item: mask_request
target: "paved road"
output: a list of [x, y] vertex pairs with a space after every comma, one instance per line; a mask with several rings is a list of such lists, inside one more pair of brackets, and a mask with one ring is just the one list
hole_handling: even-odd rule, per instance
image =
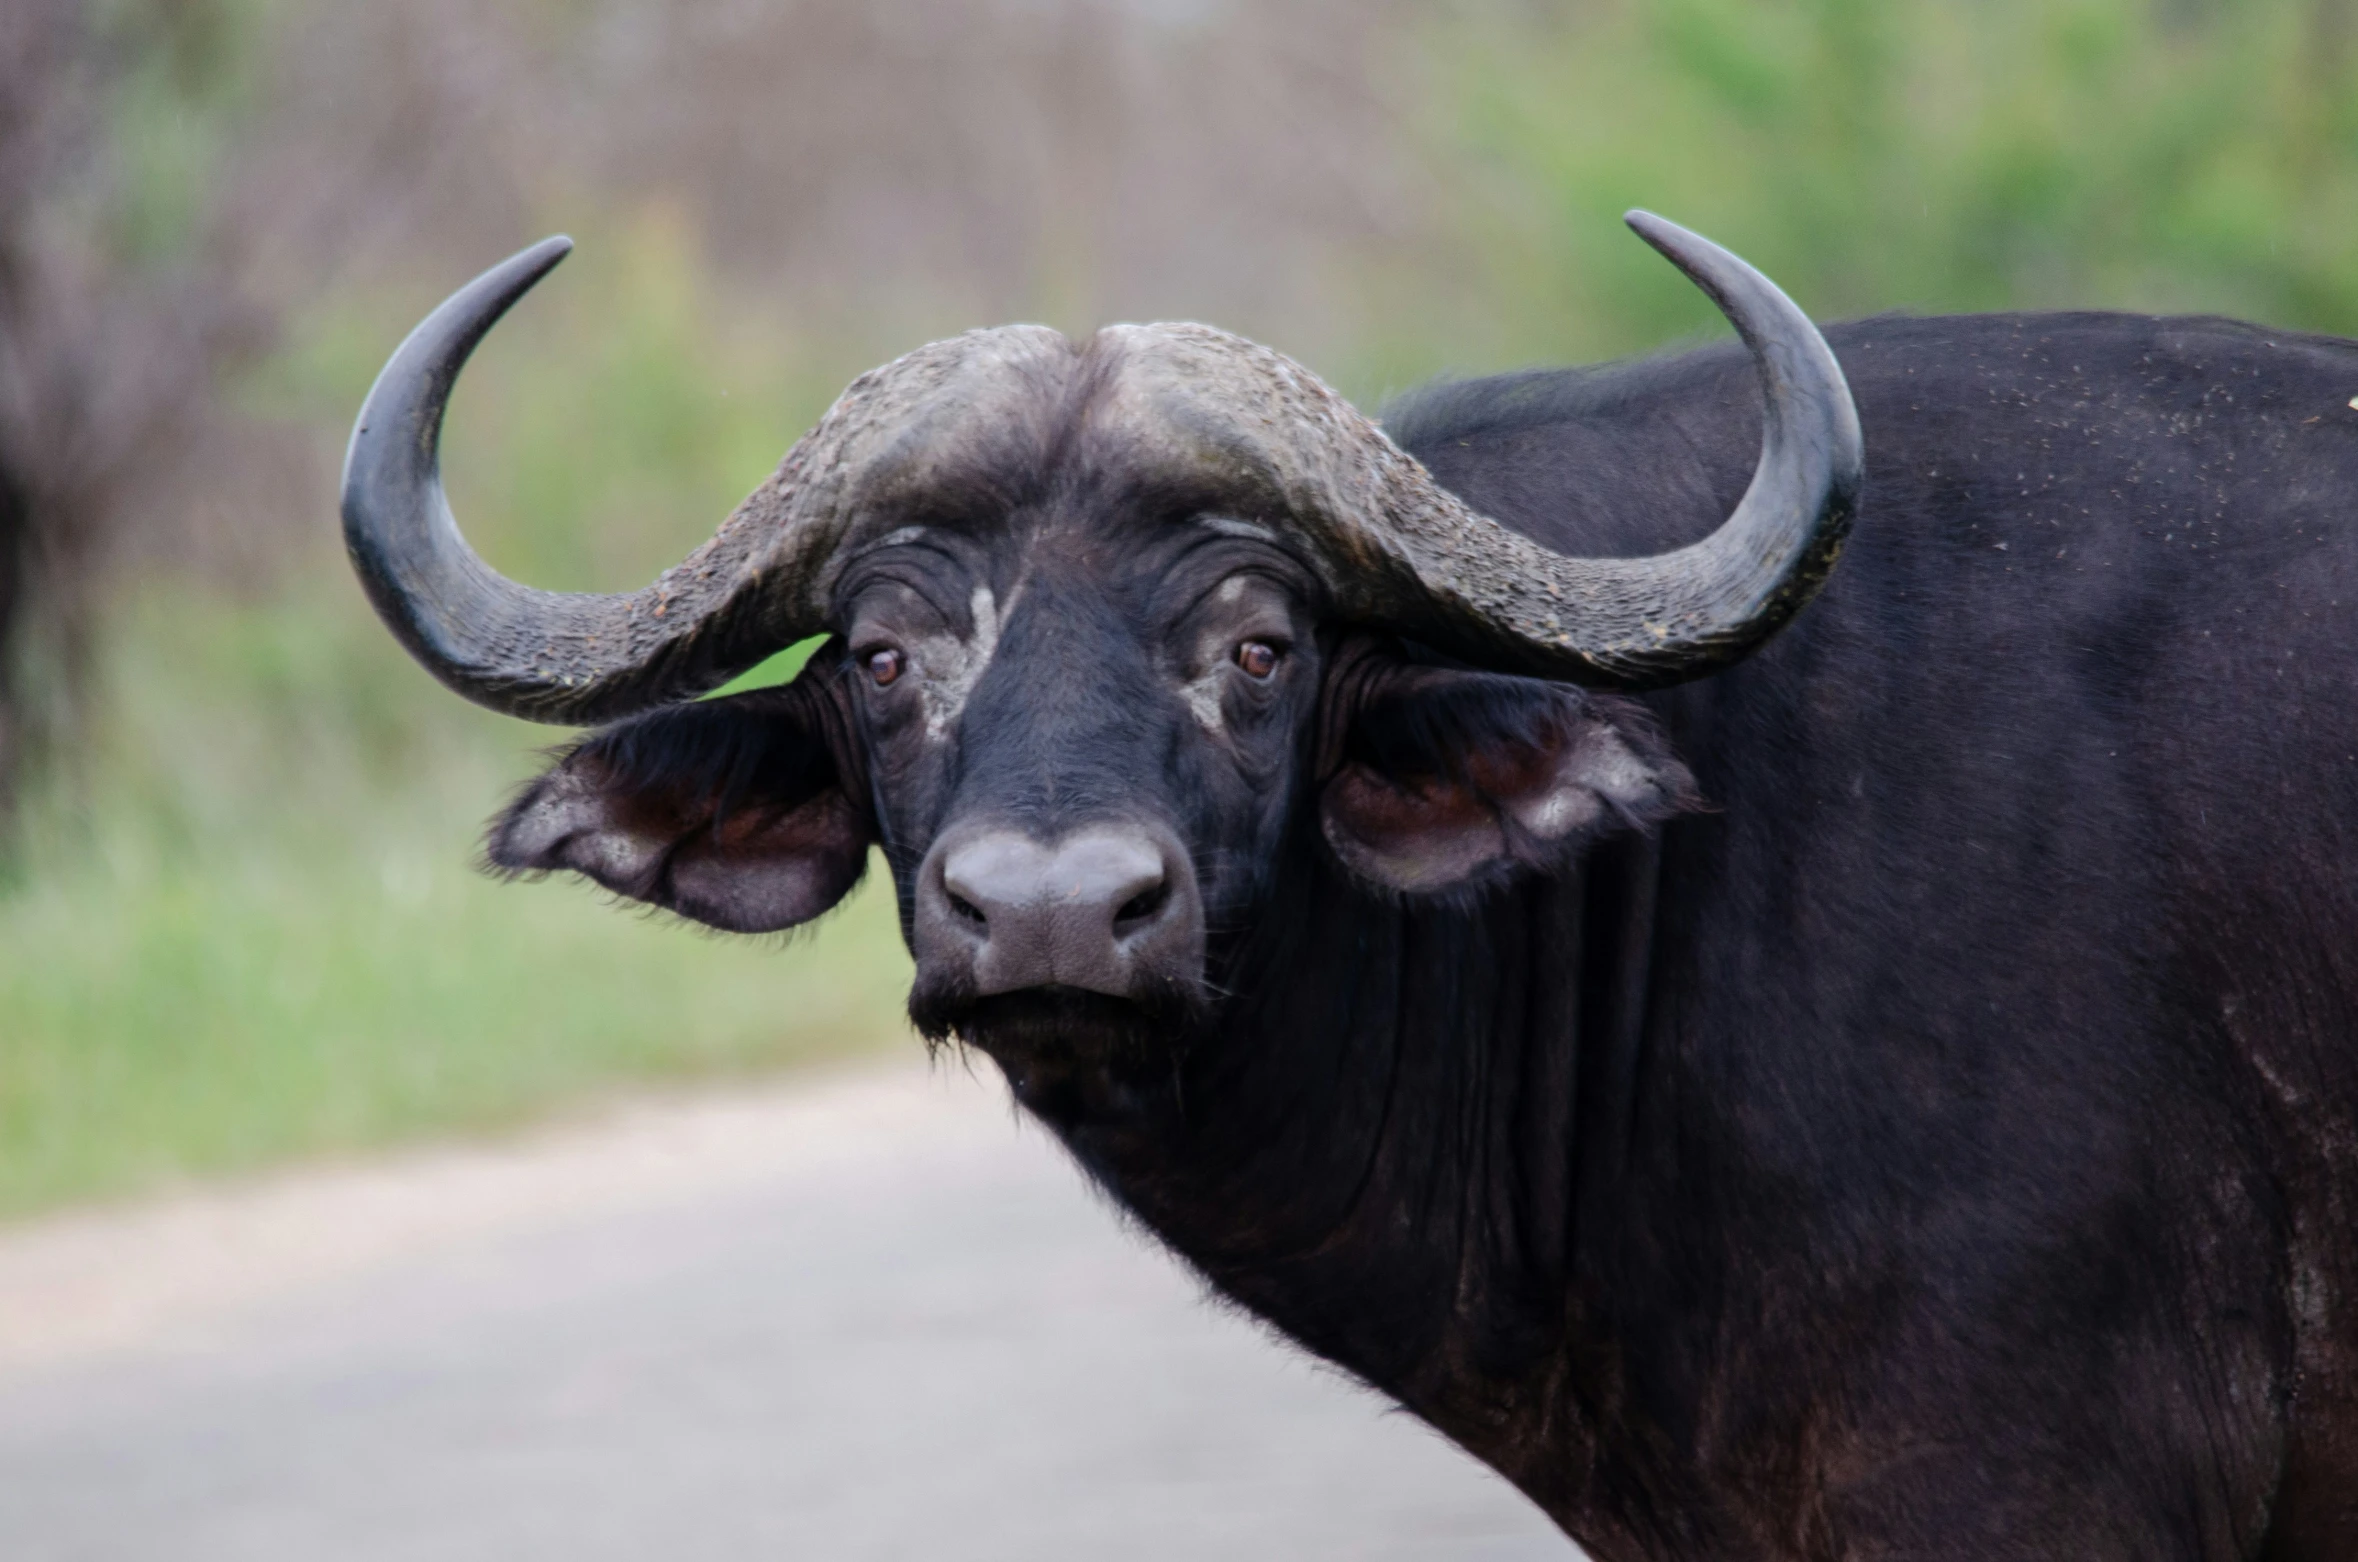
[[995, 1084], [902, 1066], [754, 1096], [643, 1107], [511, 1147], [439, 1153], [0, 1234], [0, 1555], [12, 1562], [578, 1562], [771, 1558], [1575, 1559], [1577, 1555], [1520, 1497], [1415, 1423], [1204, 1303], [1194, 1283], [1117, 1223], [1036, 1131], [1014, 1123]]

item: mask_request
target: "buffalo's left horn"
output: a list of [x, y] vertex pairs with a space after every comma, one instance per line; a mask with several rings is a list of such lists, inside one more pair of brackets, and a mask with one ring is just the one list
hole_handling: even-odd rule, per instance
[[[1275, 502], [1316, 561], [1342, 617], [1395, 626], [1485, 664], [1501, 664], [1588, 685], [1644, 690], [1699, 677], [1741, 660], [1791, 619], [1826, 580], [1850, 528], [1863, 475], [1862, 433], [1837, 360], [1805, 314], [1759, 272], [1711, 242], [1645, 212], [1630, 212], [1628, 223], [1718, 303], [1751, 351], [1765, 398], [1761, 452], [1750, 486], [1729, 518], [1702, 541], [1664, 554], [1634, 558], [1576, 557], [1555, 552], [1468, 507], [1314, 376], [1277, 354], [1198, 327], [1131, 328], [1169, 358], [1160, 380], [1173, 414], [1200, 429], [1269, 429], [1267, 438], [1211, 438], [1239, 469], [1256, 470], [1279, 491]], [[1217, 386], [1218, 417], [1190, 416], [1185, 384]]]
[[[1496, 548], [1504, 528], [1490, 528], [1472, 555], [1449, 560], [1479, 615], [1581, 681], [1630, 688], [1656, 687], [1699, 677], [1739, 661], [1786, 624], [1823, 586], [1849, 532], [1863, 478], [1863, 439], [1848, 385], [1832, 351], [1804, 312], [1760, 272], [1714, 243], [1650, 213], [1633, 210], [1625, 220], [1714, 300], [1751, 351], [1764, 396], [1762, 445], [1753, 478], [1733, 514], [1707, 538], [1665, 554], [1633, 559], [1557, 559], [1548, 571], [1517, 579], [1515, 550]], [[1542, 602], [1532, 587], [1554, 587]]]
[[[1625, 220], [1713, 299], [1752, 353], [1764, 397], [1762, 445], [1754, 476], [1733, 514], [1707, 538], [1666, 554], [1627, 560], [1584, 559], [1555, 577], [1572, 600], [1556, 597], [1544, 611], [1526, 593], [1508, 589], [1484, 605], [1487, 615], [1521, 640], [1573, 653], [1586, 680], [1642, 689], [1703, 676], [1746, 657], [1810, 601], [1828, 577], [1850, 530], [1865, 469], [1862, 434], [1847, 382], [1829, 346], [1803, 311], [1761, 273], [1720, 246], [1648, 212], [1632, 211]], [[1513, 564], [1502, 558], [1486, 570], [1495, 583]]]
[[647, 588], [627, 594], [568, 594], [533, 589], [504, 578], [472, 551], [458, 530], [443, 493], [437, 452], [447, 400], [463, 364], [494, 323], [569, 252], [571, 240], [556, 236], [484, 272], [439, 307], [402, 343], [373, 386], [355, 425], [344, 469], [342, 512], [350, 557], [376, 609], [411, 653], [446, 685], [482, 705], [534, 720], [587, 723], [702, 692], [821, 627], [815, 594], [804, 586], [834, 548], [828, 526], [779, 527], [799, 470], [792, 459], [703, 547]]

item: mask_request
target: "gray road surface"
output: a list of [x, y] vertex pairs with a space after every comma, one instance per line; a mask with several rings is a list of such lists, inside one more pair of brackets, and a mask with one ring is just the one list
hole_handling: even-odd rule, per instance
[[768, 1558], [1375, 1558], [1572, 1559], [1578, 1556], [1517, 1494], [1412, 1421], [1204, 1303], [1193, 1281], [1117, 1223], [1038, 1133], [1012, 1121], [996, 1083], [899, 1067], [754, 1096], [647, 1107], [500, 1150], [452, 1151], [0, 1234], [0, 1557], [10, 1562], [578, 1562]]

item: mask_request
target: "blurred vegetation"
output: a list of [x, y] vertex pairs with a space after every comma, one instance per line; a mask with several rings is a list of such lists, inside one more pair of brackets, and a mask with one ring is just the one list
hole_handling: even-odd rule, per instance
[[718, 1076], [831, 1056], [892, 1039], [907, 969], [882, 869], [848, 906], [797, 940], [726, 940], [623, 911], [576, 887], [507, 887], [473, 871], [468, 854], [476, 822], [524, 774], [546, 733], [462, 710], [382, 654], [382, 632], [343, 602], [239, 607], [151, 593], [123, 606], [107, 644], [105, 719], [90, 733], [89, 785], [70, 810], [49, 804], [22, 884], [0, 907], [0, 1214], [308, 1153], [340, 1152], [426, 1132], [497, 1128], [632, 1079]]
[[894, 1041], [907, 966], [881, 885], [795, 943], [717, 939], [615, 909], [577, 884], [499, 886], [469, 867], [478, 827], [555, 734], [474, 712], [414, 670], [374, 621], [345, 569], [332, 521], [334, 468], [350, 413], [398, 336], [453, 284], [538, 233], [570, 226], [583, 247], [487, 345], [455, 399], [447, 456], [456, 510], [495, 565], [552, 588], [635, 586], [700, 541], [856, 371], [931, 334], [1008, 319], [1209, 318], [1295, 351], [1366, 404], [1424, 374], [1628, 353], [1720, 329], [1706, 304], [1618, 224], [1625, 206], [1656, 208], [1746, 253], [1815, 313], [2079, 306], [2212, 310], [2330, 331], [2358, 332], [2358, 100], [2351, 0], [1563, 0], [1457, 0], [1456, 4], [882, 0], [863, 7], [431, 0], [380, 8], [222, 0], [198, 34], [107, 33], [115, 91], [65, 189], [116, 258], [78, 273], [102, 296], [131, 277], [202, 273], [267, 330], [209, 364], [198, 434], [156, 443], [159, 475], [105, 489], [82, 523], [100, 531], [82, 738], [43, 769], [0, 883], [0, 1212], [427, 1132], [493, 1126], [648, 1079], [733, 1073]]
[[2227, 314], [2340, 334], [2358, 329], [2358, 7], [2341, 0], [1602, 0], [1582, 5], [1476, 7], [1449, 59], [1444, 125], [1481, 171], [1488, 199], [1476, 203], [1495, 296], [1527, 323], [1535, 356], [1625, 354], [1716, 325], [1710, 306], [1618, 228], [1617, 214], [1633, 205], [1654, 208], [1739, 250], [1822, 318], [1883, 312], [2100, 307]]
[[[472, 709], [431, 683], [391, 644], [334, 554], [320, 550], [258, 596], [152, 577], [119, 590], [93, 672], [94, 709], [75, 758], [34, 793], [11, 892], [0, 894], [0, 1213], [438, 1131], [496, 1128], [635, 1080], [732, 1075], [895, 1041], [908, 969], [882, 867], [846, 908], [794, 938], [729, 940], [623, 909], [581, 885], [505, 886], [474, 870], [479, 825], [560, 734]], [[756, 366], [732, 378], [734, 344], [699, 314], [667, 228], [649, 223], [513, 324], [461, 398], [452, 447], [454, 500], [500, 563], [540, 580], [584, 584], [674, 560], [775, 461], [776, 428], [812, 413]], [[259, 407], [355, 406], [389, 341], [336, 310], [309, 324], [242, 392]]]
[[258, 350], [264, 322], [227, 281], [214, 240], [223, 132], [237, 117], [239, 19], [229, 4], [190, 0], [19, 0], [0, 13], [0, 848], [10, 840], [21, 782], [55, 746], [70, 740], [90, 656], [98, 581], [143, 484], [163, 479], [175, 443], [192, 433], [219, 373]]

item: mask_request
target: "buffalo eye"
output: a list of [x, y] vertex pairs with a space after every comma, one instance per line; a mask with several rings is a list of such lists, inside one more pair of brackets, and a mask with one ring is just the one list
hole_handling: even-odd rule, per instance
[[1277, 648], [1264, 641], [1250, 640], [1240, 644], [1234, 654], [1236, 663], [1247, 675], [1259, 680], [1265, 680], [1274, 674], [1281, 655]]
[[883, 648], [869, 653], [864, 659], [866, 668], [874, 684], [880, 688], [890, 686], [900, 678], [905, 668], [905, 655], [897, 649]]

